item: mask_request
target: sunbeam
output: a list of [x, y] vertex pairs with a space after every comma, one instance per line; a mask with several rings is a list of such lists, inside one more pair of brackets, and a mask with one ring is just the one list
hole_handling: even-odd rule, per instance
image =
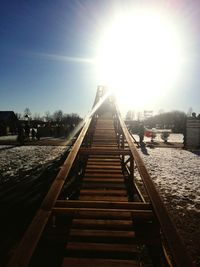
[[112, 23], [106, 26], [102, 34], [102, 38], [98, 45], [96, 62], [97, 76], [101, 84], [107, 85], [110, 89], [114, 91], [118, 99], [119, 104], [126, 107], [134, 104], [138, 108], [154, 102], [171, 90], [175, 88], [184, 75], [185, 42], [184, 36], [182, 35], [181, 26], [178, 20], [174, 21], [171, 16], [162, 10], [140, 8], [127, 11], [127, 12], [114, 17]]

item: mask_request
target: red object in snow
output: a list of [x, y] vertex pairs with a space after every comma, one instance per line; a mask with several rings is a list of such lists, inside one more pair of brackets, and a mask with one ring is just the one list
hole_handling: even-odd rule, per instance
[[146, 137], [152, 137], [152, 132], [148, 131], [145, 131], [144, 134]]

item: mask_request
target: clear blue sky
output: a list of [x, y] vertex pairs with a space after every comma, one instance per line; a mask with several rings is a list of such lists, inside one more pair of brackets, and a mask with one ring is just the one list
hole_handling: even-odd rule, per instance
[[[42, 115], [47, 111], [53, 112], [60, 109], [67, 113], [75, 112], [83, 116], [87, 114], [93, 103], [97, 86], [99, 81], [96, 80], [94, 66], [89, 60], [95, 58], [96, 46], [100, 29], [106, 22], [116, 6], [126, 2], [126, 5], [142, 2], [145, 4], [145, 1], [119, 1], [99, 0], [42, 0], [31, 0], [27, 1], [23, 0], [0, 1], [0, 110], [13, 110], [22, 114], [26, 107], [30, 108], [32, 114], [39, 113]], [[166, 99], [161, 100], [158, 106], [158, 109], [170, 110], [175, 109], [186, 111], [191, 107], [198, 113], [200, 112], [200, 16], [200, 1], [166, 1], [166, 2], [174, 8], [184, 21], [185, 30], [191, 31], [189, 45], [190, 43], [189, 54], [190, 67], [188, 69], [190, 76], [182, 86], [181, 90], [178, 90]], [[157, 1], [146, 1], [148, 3]], [[173, 6], [172, 2], [177, 4]]]

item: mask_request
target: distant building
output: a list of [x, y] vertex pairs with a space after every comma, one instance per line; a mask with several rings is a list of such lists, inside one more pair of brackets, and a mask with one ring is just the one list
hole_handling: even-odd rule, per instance
[[185, 144], [186, 148], [191, 148], [195, 149], [196, 148], [200, 148], [200, 119], [191, 117], [187, 119], [186, 128]]
[[17, 133], [18, 119], [14, 112], [12, 111], [0, 111], [0, 136], [7, 135], [9, 134], [7, 133], [15, 134]]

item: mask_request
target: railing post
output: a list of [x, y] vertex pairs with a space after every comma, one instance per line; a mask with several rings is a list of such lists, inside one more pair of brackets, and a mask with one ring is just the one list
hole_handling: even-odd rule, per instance
[[132, 154], [130, 157], [130, 181], [131, 179], [134, 183], [134, 159]]
[[[122, 136], [121, 140], [122, 138], [121, 143], [121, 147], [123, 150], [125, 146], [124, 145], [124, 134], [122, 131]], [[125, 157], [123, 154], [122, 156], [122, 161], [123, 165], [125, 161]]]

